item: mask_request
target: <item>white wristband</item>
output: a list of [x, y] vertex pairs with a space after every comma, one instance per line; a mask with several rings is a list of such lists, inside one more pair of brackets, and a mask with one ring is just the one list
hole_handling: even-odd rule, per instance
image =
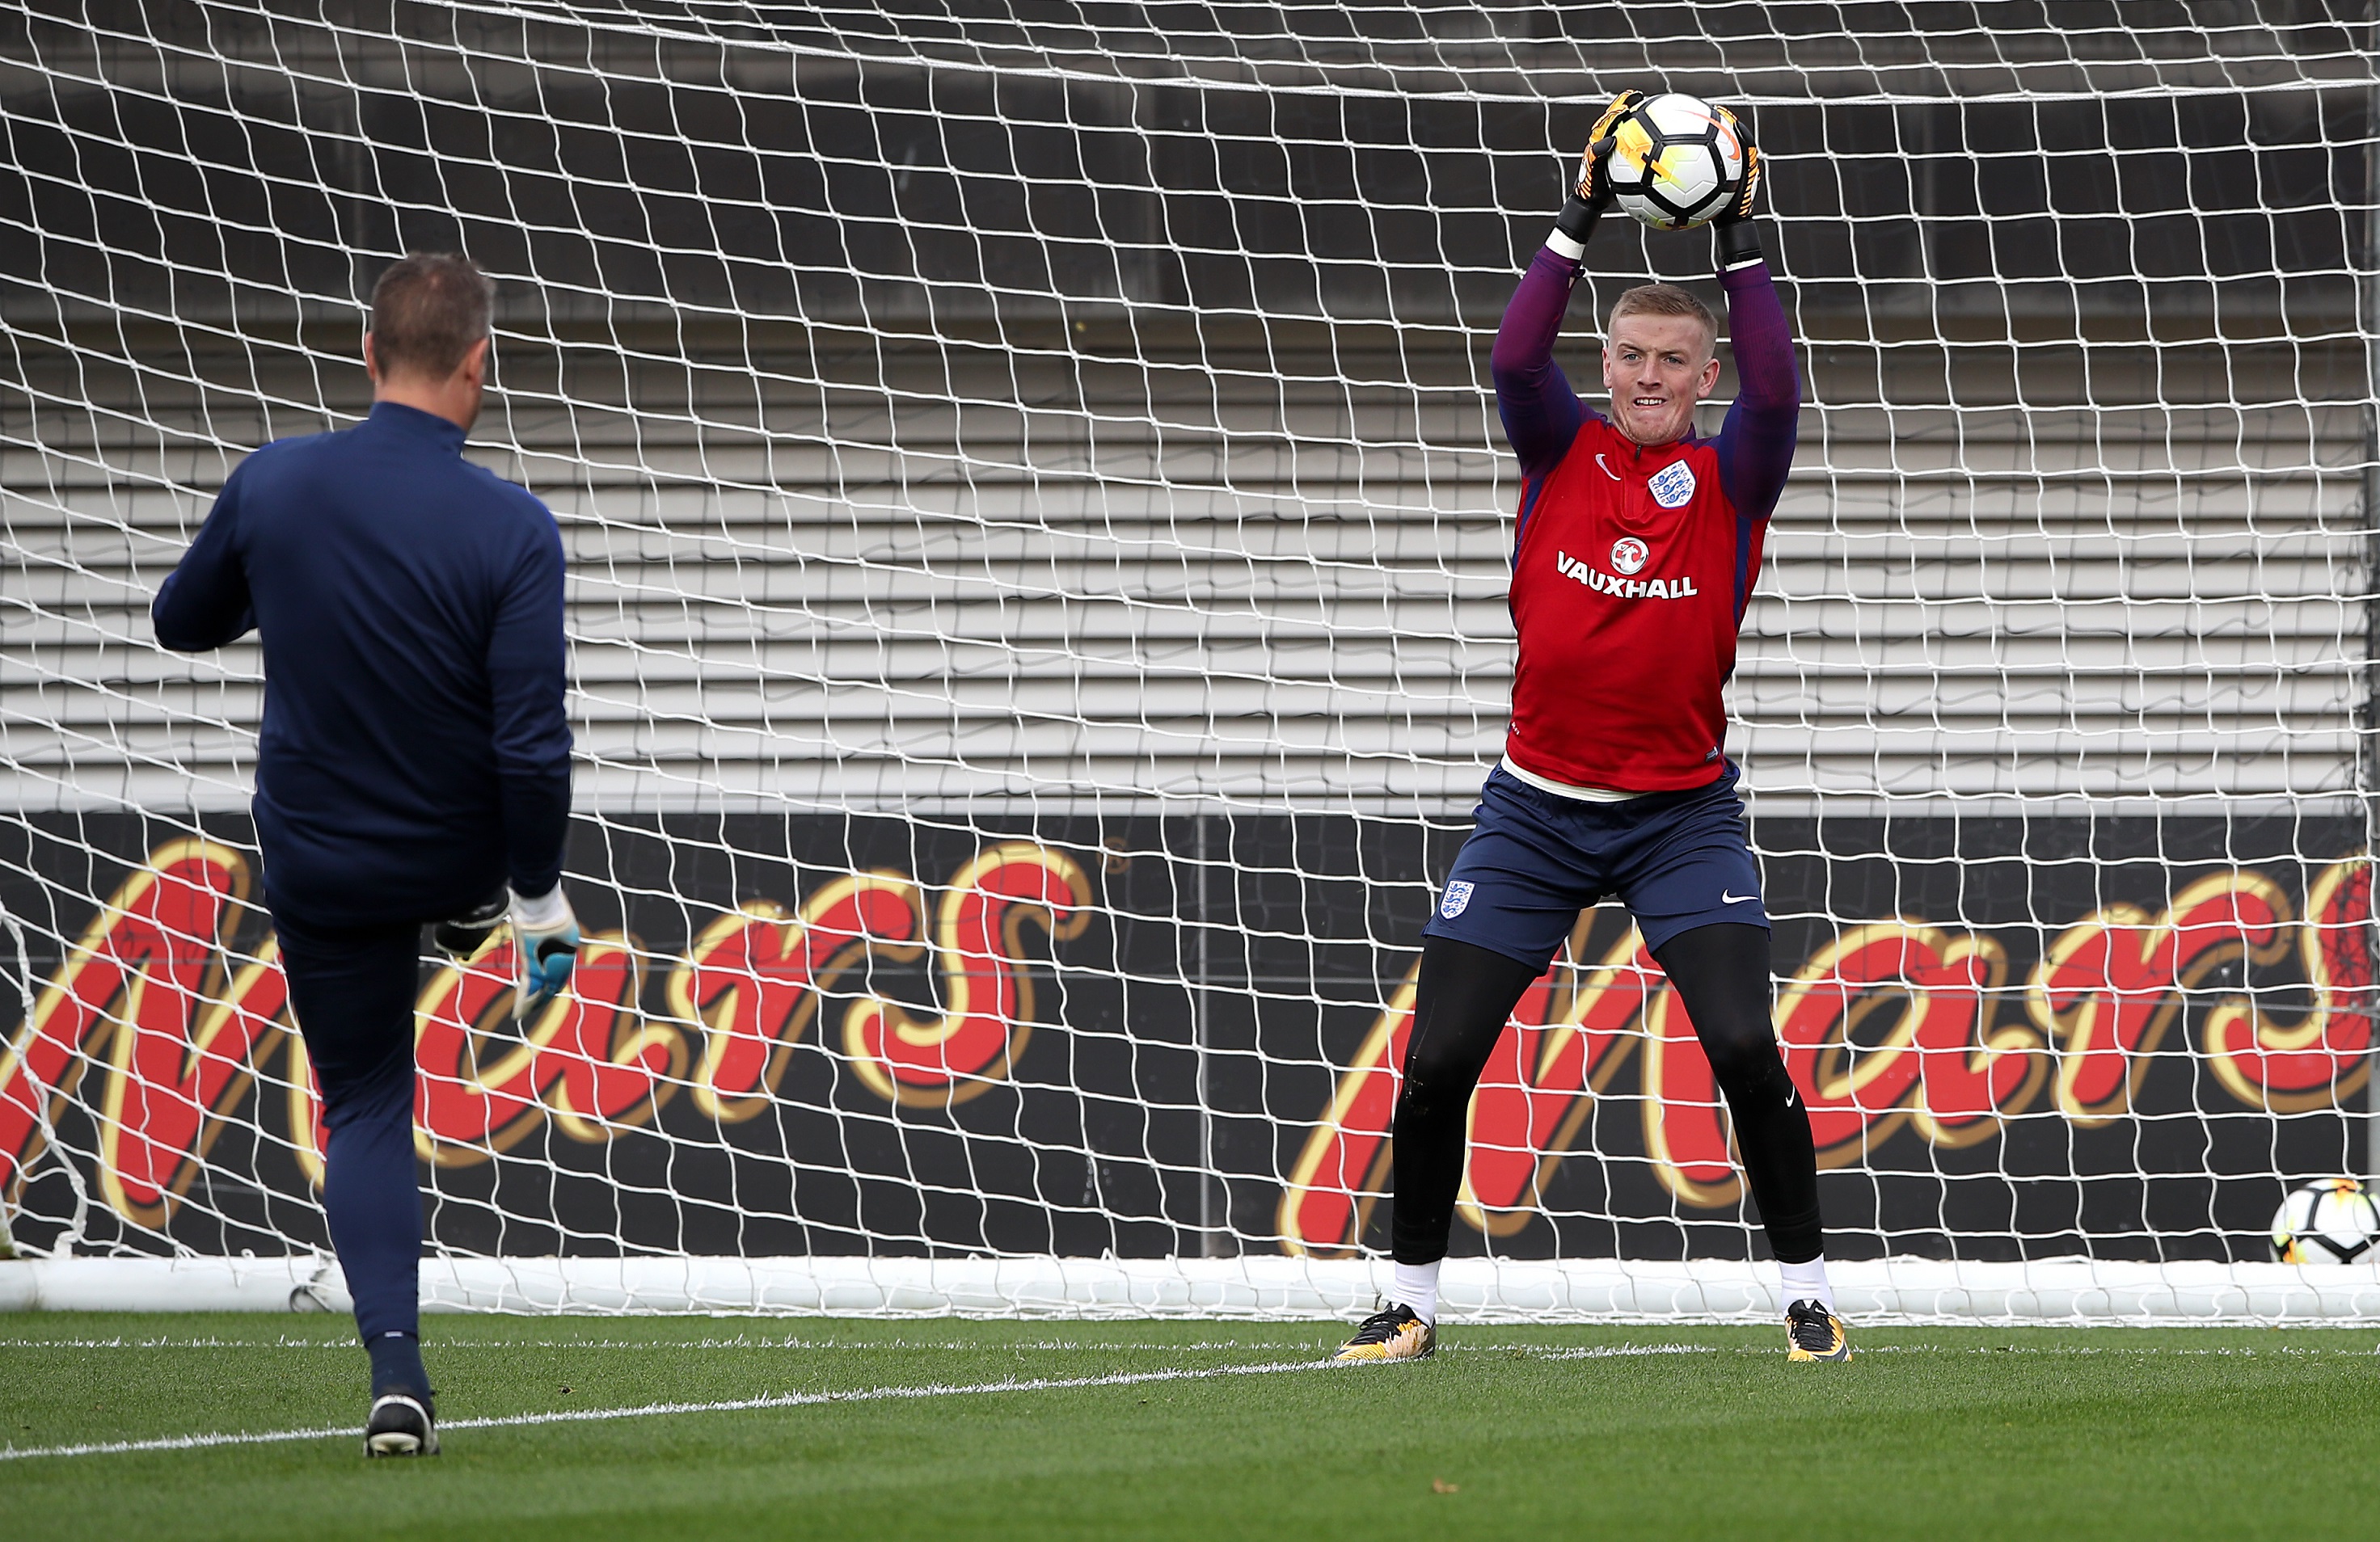
[[512, 897], [514, 917], [516, 924], [529, 930], [545, 931], [560, 926], [571, 918], [572, 910], [559, 883], [548, 893], [532, 898], [514, 893]]
[[1548, 237], [1545, 243], [1546, 247], [1569, 261], [1577, 262], [1583, 259], [1585, 249], [1584, 244], [1571, 236], [1557, 227]]

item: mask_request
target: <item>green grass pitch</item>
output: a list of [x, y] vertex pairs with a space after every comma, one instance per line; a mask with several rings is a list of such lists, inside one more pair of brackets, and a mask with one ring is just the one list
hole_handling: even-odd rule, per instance
[[[1775, 1329], [1453, 1327], [1435, 1361], [1398, 1367], [1299, 1369], [1321, 1355], [1340, 1336], [1329, 1324], [431, 1318], [428, 1351], [447, 1426], [442, 1458], [368, 1463], [359, 1453], [362, 1361], [343, 1321], [324, 1317], [0, 1315], [0, 1516], [26, 1537], [636, 1536], [859, 1536], [1710, 1537], [1714, 1538], [2362, 1536], [2380, 1527], [2380, 1365], [2372, 1331], [1866, 1329], [1848, 1367], [1787, 1366]], [[83, 1454], [21, 1454], [87, 1444], [337, 1428], [337, 1437]], [[588, 1417], [652, 1404], [743, 1403], [741, 1407]]]

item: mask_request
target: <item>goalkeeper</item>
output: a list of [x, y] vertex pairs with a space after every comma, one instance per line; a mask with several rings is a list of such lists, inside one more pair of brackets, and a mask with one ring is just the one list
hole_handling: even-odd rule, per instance
[[370, 1364], [368, 1454], [434, 1453], [434, 1409], [419, 1339], [419, 1266], [423, 1227], [413, 1147], [414, 1018], [421, 925], [438, 922], [440, 946], [468, 954], [510, 912], [524, 965], [516, 1011], [540, 1005], [566, 982], [578, 931], [559, 881], [568, 814], [570, 735], [565, 713], [564, 555], [553, 518], [533, 496], [461, 458], [465, 437], [480, 408], [488, 362], [492, 284], [462, 257], [414, 254], [390, 267], [375, 286], [363, 355], [375, 402], [357, 428], [267, 444], [237, 467], [152, 609], [157, 641], [177, 651], [213, 649], [257, 629], [264, 656], [265, 689], [253, 810], [265, 887], [296, 1019], [320, 1085], [327, 1130], [323, 1203]]
[[1789, 1358], [1839, 1361], [1851, 1352], [1826, 1276], [1811, 1126], [1772, 1036], [1768, 924], [1724, 739], [1723, 696], [1769, 517], [1796, 448], [1799, 387], [1791, 338], [1752, 218], [1760, 180], [1757, 151], [1745, 139], [1742, 190], [1714, 223], [1741, 390], [1715, 440], [1694, 435], [1693, 412], [1718, 382], [1717, 319], [1686, 289], [1658, 283], [1630, 289], [1614, 305], [1601, 362], [1610, 416], [1585, 408], [1551, 355], [1589, 236], [1611, 196], [1607, 168], [1615, 124], [1643, 98], [1632, 90], [1615, 99], [1595, 127], [1574, 192], [1505, 312], [1490, 361], [1502, 420], [1522, 473], [1510, 598], [1519, 643], [1508, 739], [1425, 936], [1414, 1019], [1392, 1129], [1393, 1298], [1339, 1351], [1340, 1360], [1409, 1360], [1432, 1353], [1439, 1276], [1463, 1167], [1468, 1102], [1512, 1008], [1586, 908], [1613, 894], [1623, 900], [1693, 1021], [1730, 1111], [1736, 1144], [1784, 1282]]

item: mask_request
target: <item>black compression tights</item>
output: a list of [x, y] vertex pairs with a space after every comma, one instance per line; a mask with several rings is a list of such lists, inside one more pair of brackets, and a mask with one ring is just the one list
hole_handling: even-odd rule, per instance
[[[1805, 1107], [1796, 1096], [1774, 1041], [1769, 1002], [1770, 935], [1766, 928], [1722, 922], [1700, 927], [1669, 940], [1655, 954], [1693, 1022], [1730, 1113], [1738, 1150], [1776, 1259], [1784, 1262], [1806, 1262], [1823, 1251], [1814, 1148]], [[1490, 950], [1450, 939], [1425, 939], [1413, 1027], [1392, 1130], [1392, 1248], [1397, 1262], [1423, 1265], [1444, 1257], [1463, 1170], [1469, 1100], [1510, 1013], [1539, 970]]]

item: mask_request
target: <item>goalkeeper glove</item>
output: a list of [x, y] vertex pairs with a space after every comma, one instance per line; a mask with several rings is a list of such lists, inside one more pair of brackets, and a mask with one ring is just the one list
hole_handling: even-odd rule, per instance
[[431, 932], [433, 946], [458, 964], [473, 958], [506, 916], [511, 903], [508, 890], [500, 886], [492, 894], [459, 916], [437, 922]]
[[1748, 129], [1738, 117], [1733, 121], [1741, 150], [1743, 170], [1737, 196], [1712, 218], [1721, 272], [1766, 259], [1754, 216], [1763, 174], [1759, 151]]
[[1645, 100], [1643, 91], [1622, 90], [1610, 101], [1591, 128], [1580, 165], [1578, 178], [1557, 222], [1557, 232], [1583, 251], [1597, 220], [1609, 204], [1613, 196], [1609, 175], [1609, 160], [1615, 147], [1615, 128], [1621, 119]]
[[533, 898], [510, 895], [517, 970], [514, 1013], [516, 1021], [523, 1020], [554, 998], [569, 982], [580, 943], [581, 928], [559, 884], [548, 894]]

